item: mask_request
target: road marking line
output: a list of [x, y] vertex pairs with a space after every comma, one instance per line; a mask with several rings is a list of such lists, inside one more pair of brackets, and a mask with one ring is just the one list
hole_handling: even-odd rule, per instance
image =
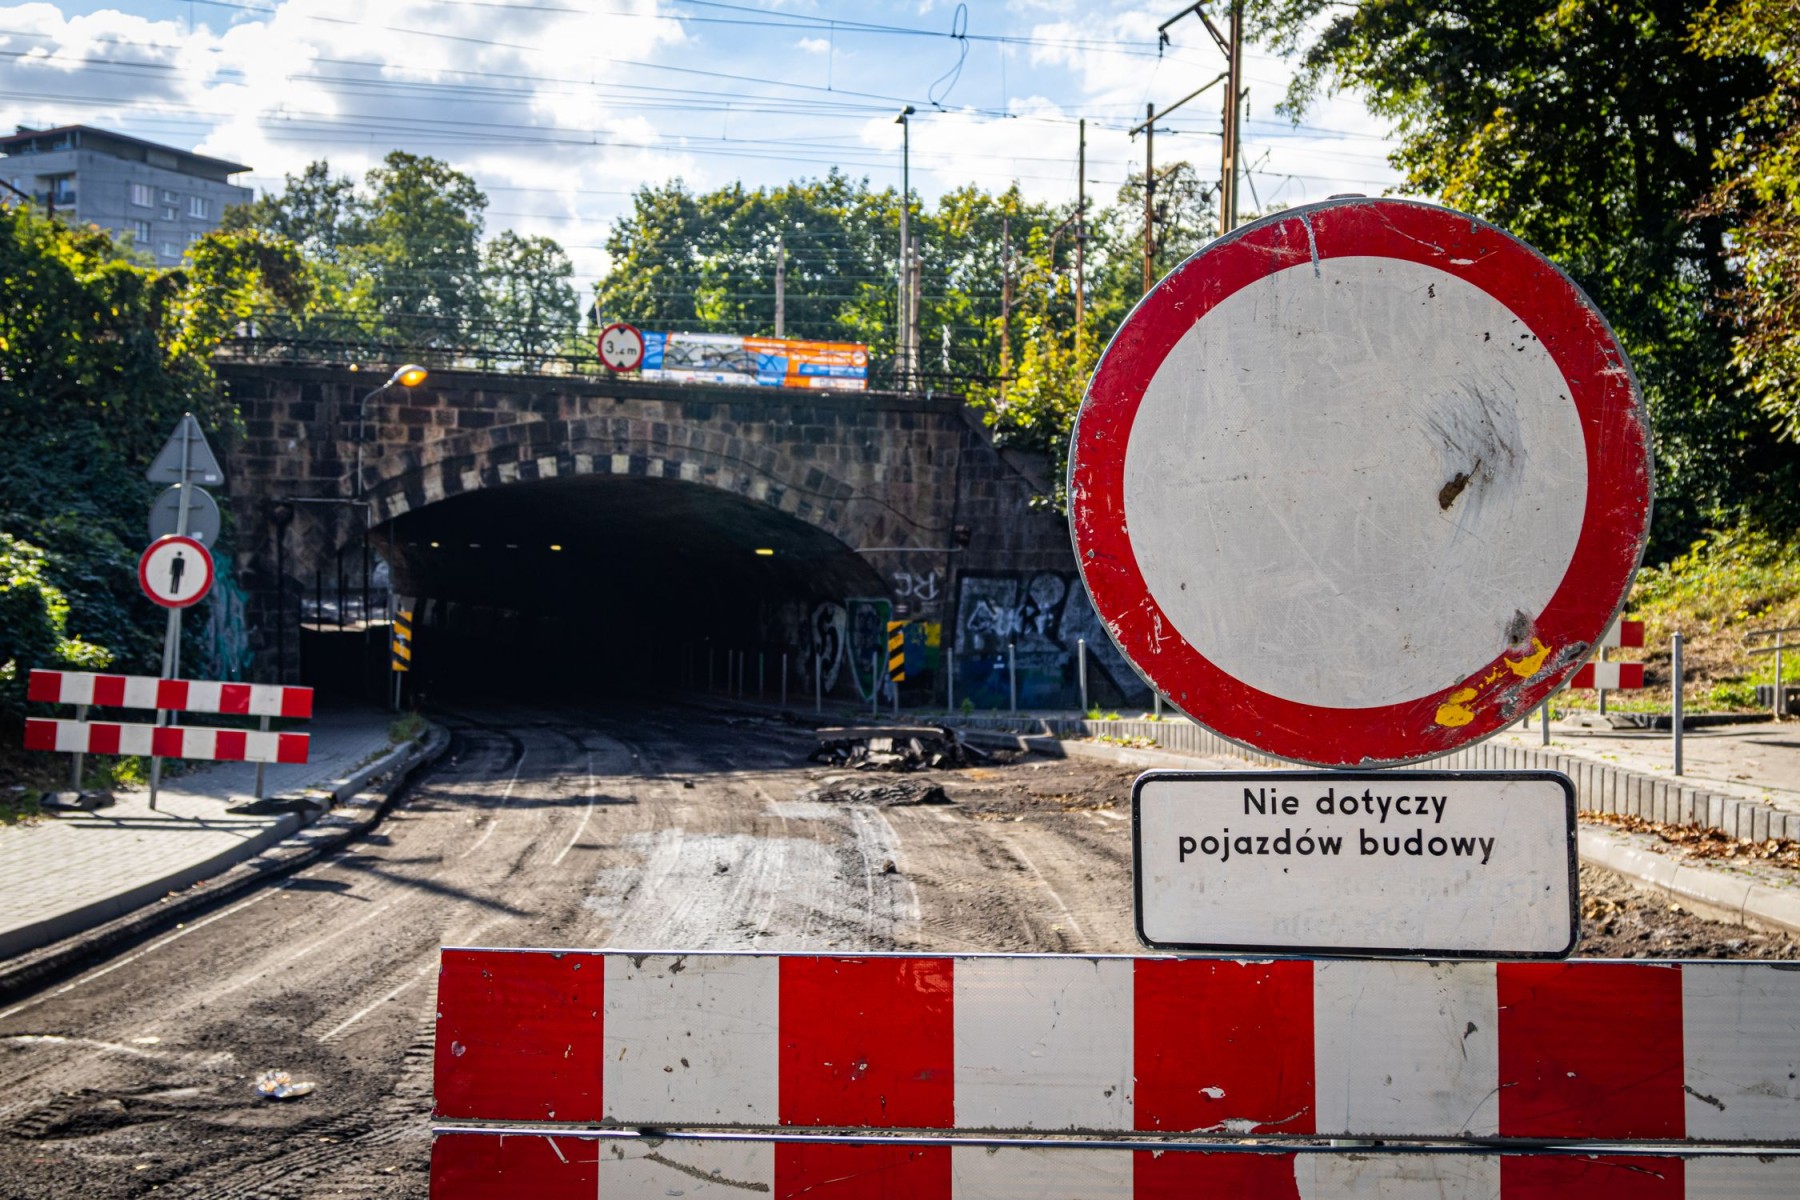
[[[412, 986], [439, 969], [439, 951], [434, 951], [424, 967], [412, 977], [403, 982], [388, 993], [355, 1013], [340, 1024], [320, 1037], [320, 1043], [329, 1041]], [[498, 922], [502, 918], [492, 918], [478, 925], [466, 935], [456, 940], [456, 944], [469, 944], [490, 926]]]
[[[521, 754], [512, 774], [503, 790], [501, 798], [501, 806], [507, 804], [528, 751], [521, 749]], [[497, 815], [488, 825], [482, 836], [458, 858], [465, 858], [476, 852], [492, 834], [501, 821]]]
[[589, 785], [588, 801], [579, 824], [569, 841], [553, 860], [553, 867], [560, 864], [584, 831], [593, 810], [595, 797], [595, 784], [592, 766], [592, 751], [587, 753], [587, 777]]

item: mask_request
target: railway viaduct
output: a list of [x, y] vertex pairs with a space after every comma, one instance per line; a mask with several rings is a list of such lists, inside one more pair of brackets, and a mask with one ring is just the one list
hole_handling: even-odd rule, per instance
[[390, 589], [418, 622], [416, 685], [608, 690], [677, 685], [778, 693], [784, 661], [791, 703], [821, 684], [829, 696], [867, 698], [890, 620], [908, 620], [905, 704], [943, 703], [953, 663], [956, 697], [986, 709], [1008, 705], [1007, 646], [1017, 663], [1021, 707], [1075, 702], [1077, 641], [1087, 642], [1095, 703], [1147, 703], [1147, 693], [1098, 627], [1076, 574], [1064, 520], [1032, 500], [1050, 490], [1043, 461], [995, 447], [977, 414], [955, 396], [685, 386], [632, 380], [435, 371], [421, 387], [371, 395], [387, 372], [224, 361], [220, 370], [242, 423], [225, 451], [235, 527], [234, 600], [251, 675], [327, 681], [349, 653], [364, 676], [378, 676]]

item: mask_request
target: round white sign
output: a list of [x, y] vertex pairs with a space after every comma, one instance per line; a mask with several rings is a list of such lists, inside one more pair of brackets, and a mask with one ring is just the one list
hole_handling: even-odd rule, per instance
[[1164, 279], [1125, 321], [1098, 365], [1077, 421], [1070, 452], [1070, 517], [1079, 563], [1097, 613], [1128, 659], [1185, 713], [1224, 736], [1271, 755], [1324, 767], [1381, 766], [1433, 757], [1493, 733], [1541, 702], [1585, 661], [1616, 615], [1643, 549], [1650, 513], [1649, 421], [1624, 353], [1586, 295], [1536, 251], [1494, 227], [1435, 205], [1357, 198], [1280, 212], [1215, 241]]
[[645, 351], [645, 340], [641, 331], [628, 324], [614, 323], [601, 330], [597, 344], [599, 355], [603, 364], [613, 372], [627, 372], [636, 370], [641, 366]]
[[191, 537], [169, 536], [154, 542], [141, 556], [138, 568], [139, 582], [146, 594], [157, 604], [172, 608], [185, 608], [197, 602], [206, 595], [213, 583], [214, 567], [211, 555], [201, 543]]

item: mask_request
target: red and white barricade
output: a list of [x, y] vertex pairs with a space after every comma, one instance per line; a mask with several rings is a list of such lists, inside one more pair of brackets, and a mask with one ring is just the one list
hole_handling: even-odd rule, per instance
[[[28, 717], [25, 733], [25, 749], [91, 754], [142, 755], [187, 759], [271, 763], [305, 763], [309, 755], [310, 735], [299, 733]], [[313, 690], [305, 687], [179, 680], [80, 672], [32, 670], [28, 684], [28, 700], [84, 706], [136, 708], [238, 716], [310, 718], [313, 710]]]
[[1645, 670], [1643, 663], [1590, 662], [1579, 668], [1571, 678], [1569, 686], [1576, 689], [1635, 690], [1644, 688]]
[[[1721, 963], [1467, 963], [1063, 957], [792, 956], [444, 950], [439, 984], [432, 1196], [447, 1200], [508, 1196], [738, 1195], [745, 1189], [778, 1197], [1305, 1196], [1795, 1195], [1800, 1186], [1800, 974], [1776, 965]], [[1445, 1142], [1424, 1154], [1295, 1144], [1332, 1138]], [[1713, 1154], [1724, 1146], [1760, 1148], [1764, 1157]], [[1582, 1143], [1583, 1154], [1558, 1153], [1557, 1142]]]
[[[1624, 690], [1639, 690], [1645, 686], [1644, 663], [1607, 662], [1602, 657], [1584, 665], [1571, 677], [1567, 686], [1573, 689]], [[1642, 648], [1645, 643], [1644, 621], [1619, 619], [1596, 644], [1596, 651], [1602, 655], [1609, 648]]]

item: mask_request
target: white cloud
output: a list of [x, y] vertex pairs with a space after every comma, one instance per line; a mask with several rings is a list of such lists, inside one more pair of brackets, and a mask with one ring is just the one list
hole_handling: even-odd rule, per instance
[[833, 46], [829, 39], [805, 37], [794, 43], [797, 48], [806, 54], [819, 55], [831, 54]]

